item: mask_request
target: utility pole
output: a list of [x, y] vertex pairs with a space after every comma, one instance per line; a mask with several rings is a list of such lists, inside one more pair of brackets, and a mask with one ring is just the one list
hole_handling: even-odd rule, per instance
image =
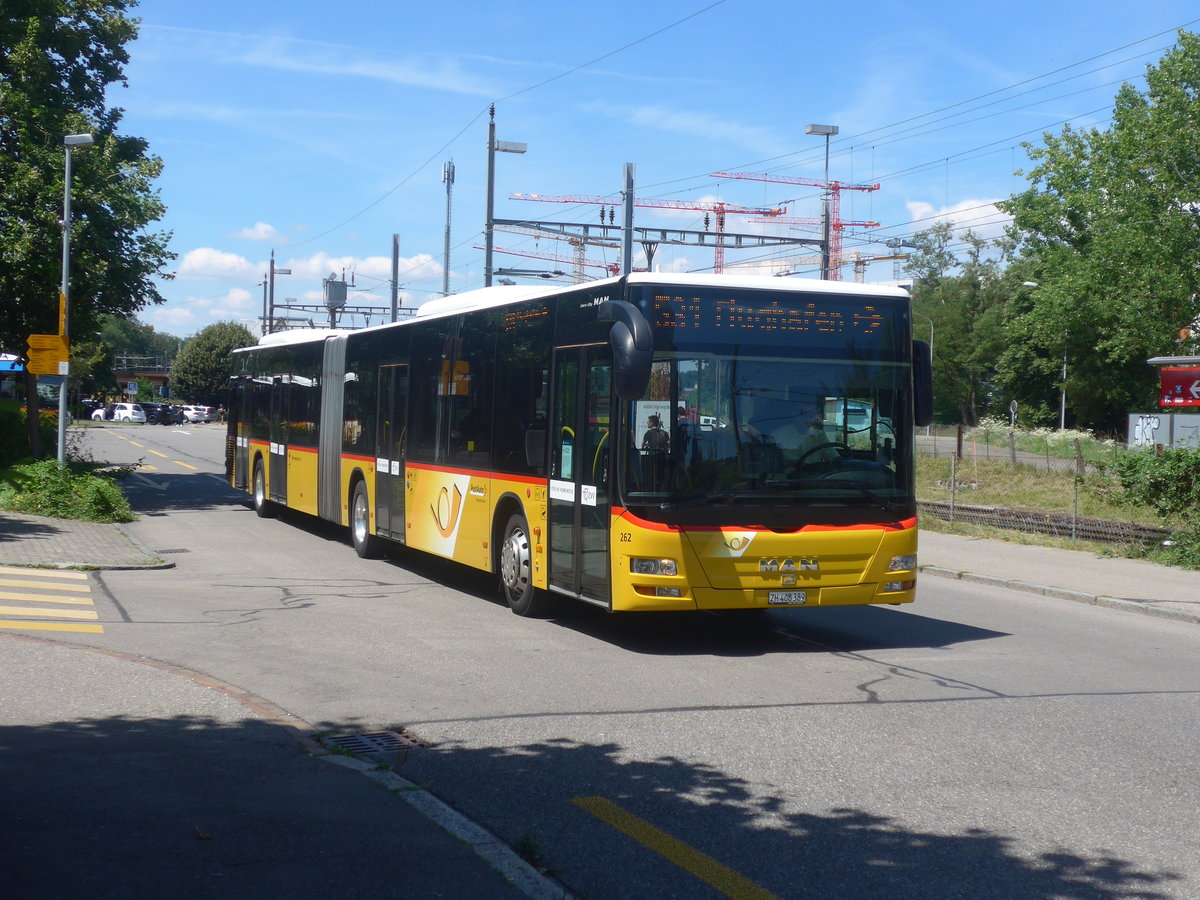
[[455, 172], [453, 160], [448, 160], [443, 167], [443, 180], [446, 185], [446, 214], [443, 261], [444, 268], [443, 283], [443, 295], [448, 297], [449, 291], [452, 203], [452, 190], [455, 178]]
[[633, 242], [634, 243], [633, 227], [635, 196], [634, 186], [635, 182], [635, 164], [627, 162], [624, 166], [623, 211], [622, 244], [622, 264], [621, 269], [622, 275], [628, 275], [632, 269]]
[[489, 111], [486, 213], [485, 236], [484, 287], [491, 286], [493, 270], [495, 158], [496, 151], [521, 154], [527, 152], [527, 144], [518, 142], [497, 141], [495, 137], [495, 108], [493, 103]]
[[275, 253], [272, 248], [269, 266], [269, 316], [266, 333], [273, 332], [275, 305], [275, 298], [274, 283], [276, 275], [292, 275], [291, 268], [277, 268], [275, 264]]
[[396, 322], [398, 318], [398, 291], [399, 287], [398, 282], [399, 258], [399, 235], [394, 233], [392, 241], [392, 265], [390, 322]]

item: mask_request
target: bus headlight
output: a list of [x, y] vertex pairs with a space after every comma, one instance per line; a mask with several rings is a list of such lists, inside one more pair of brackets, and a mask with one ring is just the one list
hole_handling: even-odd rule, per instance
[[673, 576], [677, 574], [676, 562], [672, 559], [638, 558], [631, 558], [630, 562], [632, 573], [640, 575], [662, 575]]
[[895, 556], [890, 561], [887, 570], [888, 572], [903, 571], [911, 571], [917, 568], [917, 554], [908, 554]]

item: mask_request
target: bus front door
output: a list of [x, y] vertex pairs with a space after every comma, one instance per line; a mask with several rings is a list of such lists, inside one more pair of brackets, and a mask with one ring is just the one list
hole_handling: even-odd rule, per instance
[[269, 442], [269, 487], [270, 499], [285, 505], [287, 498], [287, 458], [288, 422], [287, 385], [282, 377], [274, 377], [271, 388], [271, 408]]
[[376, 476], [375, 497], [377, 531], [399, 541], [405, 541], [404, 509], [405, 501], [405, 482], [404, 467], [409, 367], [407, 363], [380, 366], [379, 375]]
[[555, 589], [608, 605], [610, 596], [608, 537], [610, 526], [610, 494], [608, 485], [611, 417], [611, 351], [608, 344], [558, 349], [555, 353], [551, 430], [552, 451], [549, 500], [549, 583]]

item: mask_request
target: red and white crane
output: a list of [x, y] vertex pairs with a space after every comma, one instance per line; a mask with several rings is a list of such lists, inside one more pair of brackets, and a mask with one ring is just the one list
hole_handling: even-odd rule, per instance
[[[830, 198], [828, 213], [830, 229], [828, 255], [830, 262], [829, 280], [841, 280], [843, 232], [846, 227], [878, 227], [880, 223], [864, 221], [858, 222], [842, 220], [840, 216], [840, 194], [842, 190], [873, 191], [880, 189], [880, 184], [851, 184], [833, 180], [827, 181], [765, 173], [727, 172], [714, 172], [711, 177], [758, 181], [819, 187], [829, 192]], [[773, 218], [766, 220], [782, 224], [821, 224], [821, 219]]]

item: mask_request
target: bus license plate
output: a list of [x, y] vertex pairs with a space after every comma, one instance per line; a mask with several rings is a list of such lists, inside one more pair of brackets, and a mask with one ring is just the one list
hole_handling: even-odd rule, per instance
[[798, 605], [805, 604], [807, 599], [807, 591], [770, 591], [768, 595], [768, 603], [771, 605]]

